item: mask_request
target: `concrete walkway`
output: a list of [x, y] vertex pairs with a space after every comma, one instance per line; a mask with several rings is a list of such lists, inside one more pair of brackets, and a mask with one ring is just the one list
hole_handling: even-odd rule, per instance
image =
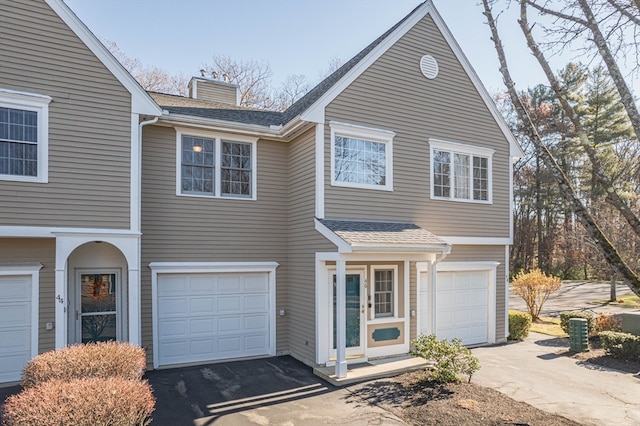
[[477, 348], [472, 351], [480, 360], [481, 368], [473, 377], [473, 381], [477, 384], [495, 389], [517, 400], [522, 401], [548, 412], [555, 413], [586, 425], [640, 425], [640, 376], [611, 370], [585, 363], [564, 355], [568, 350], [568, 339], [560, 339], [532, 332], [525, 341], [498, 346]]

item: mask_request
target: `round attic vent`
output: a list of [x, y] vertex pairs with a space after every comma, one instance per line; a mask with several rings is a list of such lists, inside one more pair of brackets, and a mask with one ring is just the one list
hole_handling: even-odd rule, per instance
[[424, 55], [420, 61], [420, 67], [421, 71], [426, 78], [430, 79], [434, 79], [438, 74], [439, 69], [438, 64], [436, 60], [433, 56], [429, 55]]

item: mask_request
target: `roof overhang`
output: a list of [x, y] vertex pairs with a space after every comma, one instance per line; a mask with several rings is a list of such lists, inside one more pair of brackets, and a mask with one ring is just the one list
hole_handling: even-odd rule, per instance
[[[337, 220], [328, 220], [315, 218], [315, 229], [337, 247], [339, 253], [437, 253], [448, 254], [451, 250], [451, 245], [434, 235], [414, 224], [395, 222], [372, 222]], [[407, 236], [407, 230], [413, 235]], [[394, 233], [394, 237], [388, 238]]]
[[188, 115], [171, 113], [165, 110], [158, 123], [173, 126], [191, 127], [198, 129], [205, 129], [208, 131], [216, 131], [256, 136], [262, 139], [276, 140], [281, 141], [288, 142], [303, 132], [316, 125], [315, 124], [298, 119], [290, 121], [284, 126], [269, 126], [245, 123]]

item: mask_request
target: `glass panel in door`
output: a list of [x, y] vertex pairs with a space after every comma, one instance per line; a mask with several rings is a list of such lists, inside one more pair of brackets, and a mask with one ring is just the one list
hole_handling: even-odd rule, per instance
[[86, 343], [108, 341], [115, 341], [117, 336], [116, 334], [117, 326], [117, 307], [116, 274], [80, 274], [80, 310], [75, 313], [81, 329], [81, 342]]
[[[361, 305], [360, 282], [360, 274], [346, 274], [346, 348], [360, 348], [361, 344]], [[336, 275], [333, 275], [333, 348], [336, 348], [336, 294]]]

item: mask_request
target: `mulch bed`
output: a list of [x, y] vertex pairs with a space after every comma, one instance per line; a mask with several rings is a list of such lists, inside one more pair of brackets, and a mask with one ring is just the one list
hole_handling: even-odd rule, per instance
[[371, 404], [377, 405], [391, 412], [411, 425], [506, 425], [575, 426], [580, 424], [563, 417], [543, 411], [523, 402], [517, 401], [495, 390], [471, 383], [449, 384], [439, 384], [425, 379], [423, 370], [366, 384], [353, 390], [353, 396], [361, 398]]
[[[411, 425], [492, 425], [567, 426], [580, 424], [564, 417], [546, 412], [523, 402], [517, 401], [495, 390], [471, 383], [449, 384], [440, 384], [427, 380], [423, 371], [402, 374], [397, 377], [368, 383], [354, 390], [352, 396], [362, 398], [370, 404], [378, 405], [391, 412]], [[582, 363], [614, 369], [623, 372], [640, 375], [640, 361], [629, 361], [619, 359], [606, 355], [600, 345], [599, 338], [590, 338], [590, 352], [579, 353], [563, 350], [557, 354], [571, 357]]]

